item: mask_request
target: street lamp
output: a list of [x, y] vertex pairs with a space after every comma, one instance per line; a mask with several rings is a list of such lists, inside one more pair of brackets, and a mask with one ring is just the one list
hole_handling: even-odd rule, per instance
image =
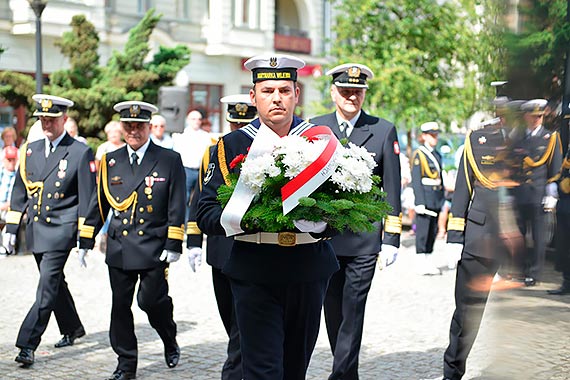
[[48, 0], [28, 0], [29, 3], [35, 14], [36, 18], [36, 72], [35, 76], [36, 84], [36, 93], [42, 93], [43, 76], [42, 71], [42, 58], [41, 21], [41, 17], [42, 13], [46, 6]]

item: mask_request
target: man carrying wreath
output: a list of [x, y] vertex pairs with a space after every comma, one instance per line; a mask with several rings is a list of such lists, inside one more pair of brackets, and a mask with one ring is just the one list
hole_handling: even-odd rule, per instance
[[287, 135], [299, 135], [314, 126], [293, 115], [300, 91], [296, 83], [297, 69], [304, 67], [304, 62], [296, 57], [275, 54], [252, 57], [244, 65], [252, 71], [254, 84], [250, 92], [252, 104], [257, 107], [259, 117], [246, 126], [221, 138], [212, 154], [208, 169], [204, 177], [197, 218], [198, 227], [206, 234], [234, 236], [233, 248], [223, 271], [229, 277], [234, 299], [243, 360], [243, 377], [249, 380], [264, 379], [304, 379], [319, 331], [321, 310], [329, 278], [339, 268], [331, 245], [324, 239], [327, 224], [301, 220], [296, 222], [296, 231], [268, 233], [240, 222], [251, 201], [246, 191], [242, 193], [237, 186], [228, 205], [223, 209], [217, 198], [217, 189], [224, 184], [228, 184], [230, 173], [240, 173], [240, 165], [229, 165], [239, 155], [255, 155], [257, 150], [267, 149], [264, 139], [271, 141]]

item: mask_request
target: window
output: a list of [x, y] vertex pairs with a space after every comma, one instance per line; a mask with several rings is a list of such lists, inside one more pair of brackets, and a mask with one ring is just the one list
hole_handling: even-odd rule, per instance
[[233, 5], [233, 14], [234, 26], [239, 27], [253, 29], [259, 29], [259, 0], [234, 0]]
[[222, 112], [222, 106], [219, 100], [222, 97], [223, 89], [222, 85], [198, 84], [194, 84], [190, 83], [190, 100], [189, 111], [196, 109], [204, 113], [206, 118], [212, 123], [212, 132], [218, 133], [222, 131], [222, 122], [221, 118]]

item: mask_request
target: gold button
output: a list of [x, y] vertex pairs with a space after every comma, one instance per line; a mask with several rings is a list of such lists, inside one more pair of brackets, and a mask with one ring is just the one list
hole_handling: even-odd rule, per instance
[[152, 175], [153, 177], [157, 177], [158, 175], [158, 173], [157, 172], [153, 172]]
[[49, 208], [51, 207], [47, 206], [45, 207], [46, 211], [49, 211], [51, 209]]
[[63, 198], [64, 197], [64, 193], [60, 193], [60, 198]]
[[38, 198], [36, 197], [38, 197], [38, 193], [34, 193], [34, 197]]
[[39, 220], [38, 216], [35, 216], [34, 219], [35, 223], [36, 222]]
[[143, 213], [145, 209], [143, 208], [145, 207], [140, 207], [139, 210], [140, 213]]
[[147, 199], [150, 200], [152, 200], [152, 195], [147, 195]]
[[530, 175], [532, 174], [532, 171], [529, 171], [525, 174]]
[[49, 217], [47, 217], [46, 220], [47, 223], [50, 223], [51, 222], [51, 218]]
[[48, 199], [51, 199], [52, 198], [52, 194], [50, 193], [48, 193], [47, 196]]
[[61, 185], [62, 184], [58, 181], [56, 181], [55, 184], [56, 187], [60, 187]]
[[139, 232], [138, 230], [138, 235], [141, 236], [145, 235], [144, 234], [144, 233], [141, 229]]
[[140, 224], [143, 224], [144, 223], [144, 219], [141, 218], [139, 221]]
[[117, 196], [116, 199], [118, 201], [121, 199]]
[[126, 219], [123, 219], [122, 223], [124, 224], [128, 224], [128, 219], [124, 218]]
[[123, 236], [127, 236], [128, 235], [128, 231], [127, 230], [123, 230], [122, 234]]
[[38, 206], [36, 205], [34, 205], [33, 208], [35, 210], [37, 210]]

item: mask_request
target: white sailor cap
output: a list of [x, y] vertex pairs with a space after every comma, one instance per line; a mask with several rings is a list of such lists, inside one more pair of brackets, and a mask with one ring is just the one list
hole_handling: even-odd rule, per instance
[[365, 65], [356, 63], [346, 63], [335, 67], [326, 72], [326, 75], [332, 75], [332, 83], [339, 87], [368, 88], [367, 79], [372, 79], [374, 75], [370, 68]]
[[439, 133], [439, 126], [437, 122], [435, 122], [431, 121], [433, 122], [429, 122], [423, 123], [420, 127], [422, 133]]
[[234, 95], [229, 95], [222, 98], [220, 100], [221, 103], [227, 104], [227, 108], [226, 119], [228, 122], [241, 123], [248, 123], [252, 121], [256, 117], [257, 111], [256, 107], [252, 105], [250, 97], [248, 94], [238, 94]]
[[548, 101], [544, 99], [534, 99], [526, 102], [521, 105], [521, 110], [526, 113], [530, 113], [532, 115], [539, 115], [539, 116], [544, 114], [546, 106], [548, 103]]
[[150, 122], [152, 114], [157, 112], [158, 108], [152, 104], [140, 101], [124, 101], [114, 105], [113, 109], [119, 113], [121, 121], [140, 122]]
[[67, 110], [67, 108], [73, 106], [74, 102], [68, 99], [56, 96], [44, 94], [35, 94], [31, 97], [37, 104], [36, 110], [34, 111], [33, 116], [37, 116], [58, 117], [62, 116]]
[[263, 55], [260, 55], [249, 58], [244, 64], [245, 68], [252, 71], [253, 83], [268, 80], [286, 80], [297, 81], [297, 69], [303, 68], [305, 66], [305, 62], [301, 59], [290, 55], [278, 54], [267, 54]]

